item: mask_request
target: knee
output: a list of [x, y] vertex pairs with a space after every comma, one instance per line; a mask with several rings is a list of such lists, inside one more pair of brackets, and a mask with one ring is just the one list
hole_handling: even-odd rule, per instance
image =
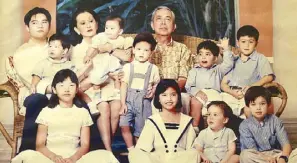
[[37, 93], [33, 94], [32, 94], [26, 98], [24, 102], [24, 106], [28, 109], [29, 108], [36, 107], [40, 107], [42, 108], [48, 105], [48, 99], [45, 95]]
[[108, 103], [104, 102], [100, 103], [97, 107], [100, 113], [100, 116], [98, 117], [106, 117], [106, 116], [110, 117], [111, 111], [109, 110], [111, 110]]

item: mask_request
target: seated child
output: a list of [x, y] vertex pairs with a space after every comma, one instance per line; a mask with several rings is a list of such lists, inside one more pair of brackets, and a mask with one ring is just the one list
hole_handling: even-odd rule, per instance
[[232, 129], [225, 127], [233, 113], [231, 109], [225, 102], [221, 101], [211, 101], [207, 106], [208, 112], [207, 121], [208, 127], [200, 132], [193, 145], [198, 151], [203, 162], [219, 163], [239, 163], [239, 159], [238, 155], [235, 155], [236, 147], [235, 140], [237, 139], [235, 134]]
[[[74, 71], [76, 71], [75, 67], [72, 63], [72, 62], [68, 60], [66, 54], [70, 48], [70, 44], [66, 43], [65, 37], [61, 35], [57, 34], [53, 34], [49, 39], [49, 42], [48, 57], [45, 59], [36, 64], [35, 68], [34, 68], [32, 73], [31, 92], [34, 93], [46, 94], [50, 94], [52, 93], [52, 89], [51, 85], [53, 78], [56, 73], [57, 72], [62, 69], [70, 69]], [[78, 76], [83, 76], [84, 71], [88, 70], [86, 69], [90, 67], [90, 63], [82, 70], [83, 71], [77, 72]]]
[[288, 158], [291, 152], [291, 146], [289, 142], [287, 134], [281, 120], [274, 115], [268, 114], [267, 111], [268, 108], [271, 103], [271, 95], [269, 91], [265, 88], [261, 86], [251, 86], [246, 92], [244, 97], [246, 106], [250, 109], [252, 115], [246, 119], [241, 123], [239, 128], [240, 136], [241, 149], [240, 160], [241, 163], [246, 163], [255, 162], [262, 163], [271, 162], [284, 163], [288, 161]]
[[258, 42], [259, 37], [259, 33], [257, 29], [250, 25], [246, 25], [237, 30], [237, 44], [239, 47], [240, 53], [240, 57], [236, 60], [233, 68], [223, 79], [221, 83], [222, 95], [223, 100], [232, 108], [234, 114], [239, 116], [241, 113], [243, 108], [245, 108], [245, 116], [248, 116], [248, 111], [245, 106], [244, 99], [244, 94], [247, 89], [252, 86], [262, 86], [267, 83], [271, 82], [275, 77], [269, 62], [267, 58], [262, 54], [256, 51], [256, 47]]
[[[134, 147], [133, 142], [133, 138], [130, 129], [131, 126], [133, 126], [133, 136], [137, 139], [140, 135], [145, 121], [148, 117], [152, 115], [151, 101], [155, 92], [155, 89], [160, 79], [158, 67], [148, 61], [151, 54], [154, 50], [156, 45], [156, 41], [151, 33], [144, 32], [137, 35], [134, 40], [133, 45], [134, 61], [131, 62], [124, 65], [123, 70], [124, 74], [121, 85], [121, 108], [120, 125], [123, 137], [127, 146], [128, 150]], [[154, 89], [148, 95], [147, 92], [149, 87]]]
[[83, 107], [83, 103], [77, 95], [79, 83], [78, 79], [75, 73], [69, 69], [64, 69], [57, 72], [53, 79], [51, 86], [53, 91], [47, 107], [43, 108], [36, 120], [38, 124], [38, 129], [36, 143], [36, 151], [30, 150], [25, 150], [12, 159], [12, 163], [20, 163], [25, 162], [30, 163], [34, 162], [43, 163], [87, 163], [93, 163], [97, 162], [108, 163], [119, 163], [110, 151], [98, 150], [88, 153], [90, 142], [90, 127], [93, 123], [90, 115], [87, 110]]
[[138, 140], [135, 148], [129, 152], [129, 162], [132, 163], [197, 163], [200, 159], [197, 151], [196, 151], [191, 147], [195, 139], [196, 135], [195, 131], [192, 125], [193, 118], [182, 113], [181, 112], [182, 103], [181, 102], [181, 92], [179, 87], [176, 81], [172, 79], [162, 79], [157, 86], [155, 95], [154, 100], [154, 106], [161, 111], [157, 114], [154, 114], [147, 119], [144, 127]]
[[[80, 87], [83, 91], [88, 90], [92, 85], [95, 92], [95, 96], [91, 99], [86, 102], [88, 103], [91, 101], [90, 105], [96, 105], [102, 101], [109, 101], [108, 97], [104, 97], [100, 92], [100, 85], [104, 83], [109, 77], [108, 74], [118, 72], [122, 67], [121, 60], [111, 54], [117, 49], [124, 49], [122, 50], [128, 49], [132, 47], [133, 38], [129, 37], [125, 38], [119, 35], [123, 34], [124, 22], [122, 18], [118, 16], [110, 16], [106, 18], [105, 31], [96, 35], [92, 39], [92, 43], [88, 50], [87, 49], [87, 54], [83, 61], [87, 63], [92, 59], [93, 65], [93, 70], [89, 73], [88, 77], [81, 82]], [[112, 96], [120, 101], [120, 80], [116, 78], [114, 81], [114, 87], [112, 90]], [[96, 113], [99, 111], [91, 109], [91, 113]], [[92, 108], [97, 108], [95, 107], [89, 107]]]
[[[234, 64], [234, 57], [229, 49], [229, 39], [222, 39], [218, 45], [218, 46], [215, 43], [209, 40], [201, 42], [197, 47], [198, 59], [198, 66], [192, 68], [189, 72], [187, 81], [185, 87], [188, 93], [195, 97], [203, 104], [202, 115], [204, 115], [207, 113], [206, 106], [209, 102], [217, 100], [220, 101], [222, 100], [220, 93], [221, 92], [220, 83], [224, 75], [231, 70]], [[223, 62], [217, 65], [216, 62], [220, 51], [219, 46], [221, 46], [224, 52], [223, 58]]]

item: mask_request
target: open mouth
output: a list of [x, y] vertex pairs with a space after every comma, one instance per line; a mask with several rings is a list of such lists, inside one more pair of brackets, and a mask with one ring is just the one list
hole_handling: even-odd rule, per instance
[[202, 61], [203, 64], [207, 64], [207, 61]]
[[94, 30], [90, 29], [88, 30], [86, 31], [88, 32], [92, 32]]

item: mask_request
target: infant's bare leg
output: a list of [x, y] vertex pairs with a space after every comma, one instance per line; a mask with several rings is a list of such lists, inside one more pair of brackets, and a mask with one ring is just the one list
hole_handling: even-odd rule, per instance
[[99, 106], [97, 106], [100, 112], [100, 115], [97, 121], [97, 124], [101, 137], [102, 140], [106, 150], [111, 151], [111, 122], [110, 120], [111, 112], [109, 104], [106, 102], [102, 102], [97, 105]]
[[92, 87], [93, 84], [91, 82], [90, 77], [85, 78], [83, 81], [80, 82], [80, 90], [84, 92], [85, 91]]

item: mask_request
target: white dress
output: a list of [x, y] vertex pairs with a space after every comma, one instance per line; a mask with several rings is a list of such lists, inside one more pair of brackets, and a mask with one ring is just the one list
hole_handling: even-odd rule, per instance
[[[43, 108], [36, 120], [36, 123], [46, 125], [48, 128], [48, 133], [46, 143], [47, 148], [51, 151], [58, 155], [62, 156], [63, 158], [67, 158], [71, 156], [76, 152], [79, 147], [81, 131], [81, 127], [89, 126], [93, 124], [92, 120], [88, 112], [85, 108], [78, 108], [74, 104], [72, 108], [62, 108], [58, 106], [54, 108]], [[52, 161], [48, 158], [39, 152], [30, 150], [27, 150], [22, 152], [14, 158], [12, 159], [12, 163], [24, 162], [25, 163], [31, 163], [36, 162], [41, 163], [52, 163]], [[110, 152], [103, 150], [98, 150], [89, 153], [85, 155], [77, 161], [77, 163], [84, 162], [87, 160], [95, 162], [100, 158], [102, 163], [118, 163], [115, 157]]]
[[180, 113], [181, 115], [179, 127], [175, 134], [167, 130], [163, 121], [160, 114], [155, 114], [148, 118], [137, 143], [135, 149], [130, 151], [129, 155], [129, 159], [130, 163], [184, 163], [196, 163], [200, 161], [200, 158], [197, 151], [192, 148], [192, 145], [195, 139], [196, 134], [192, 125], [192, 118], [184, 114]]

